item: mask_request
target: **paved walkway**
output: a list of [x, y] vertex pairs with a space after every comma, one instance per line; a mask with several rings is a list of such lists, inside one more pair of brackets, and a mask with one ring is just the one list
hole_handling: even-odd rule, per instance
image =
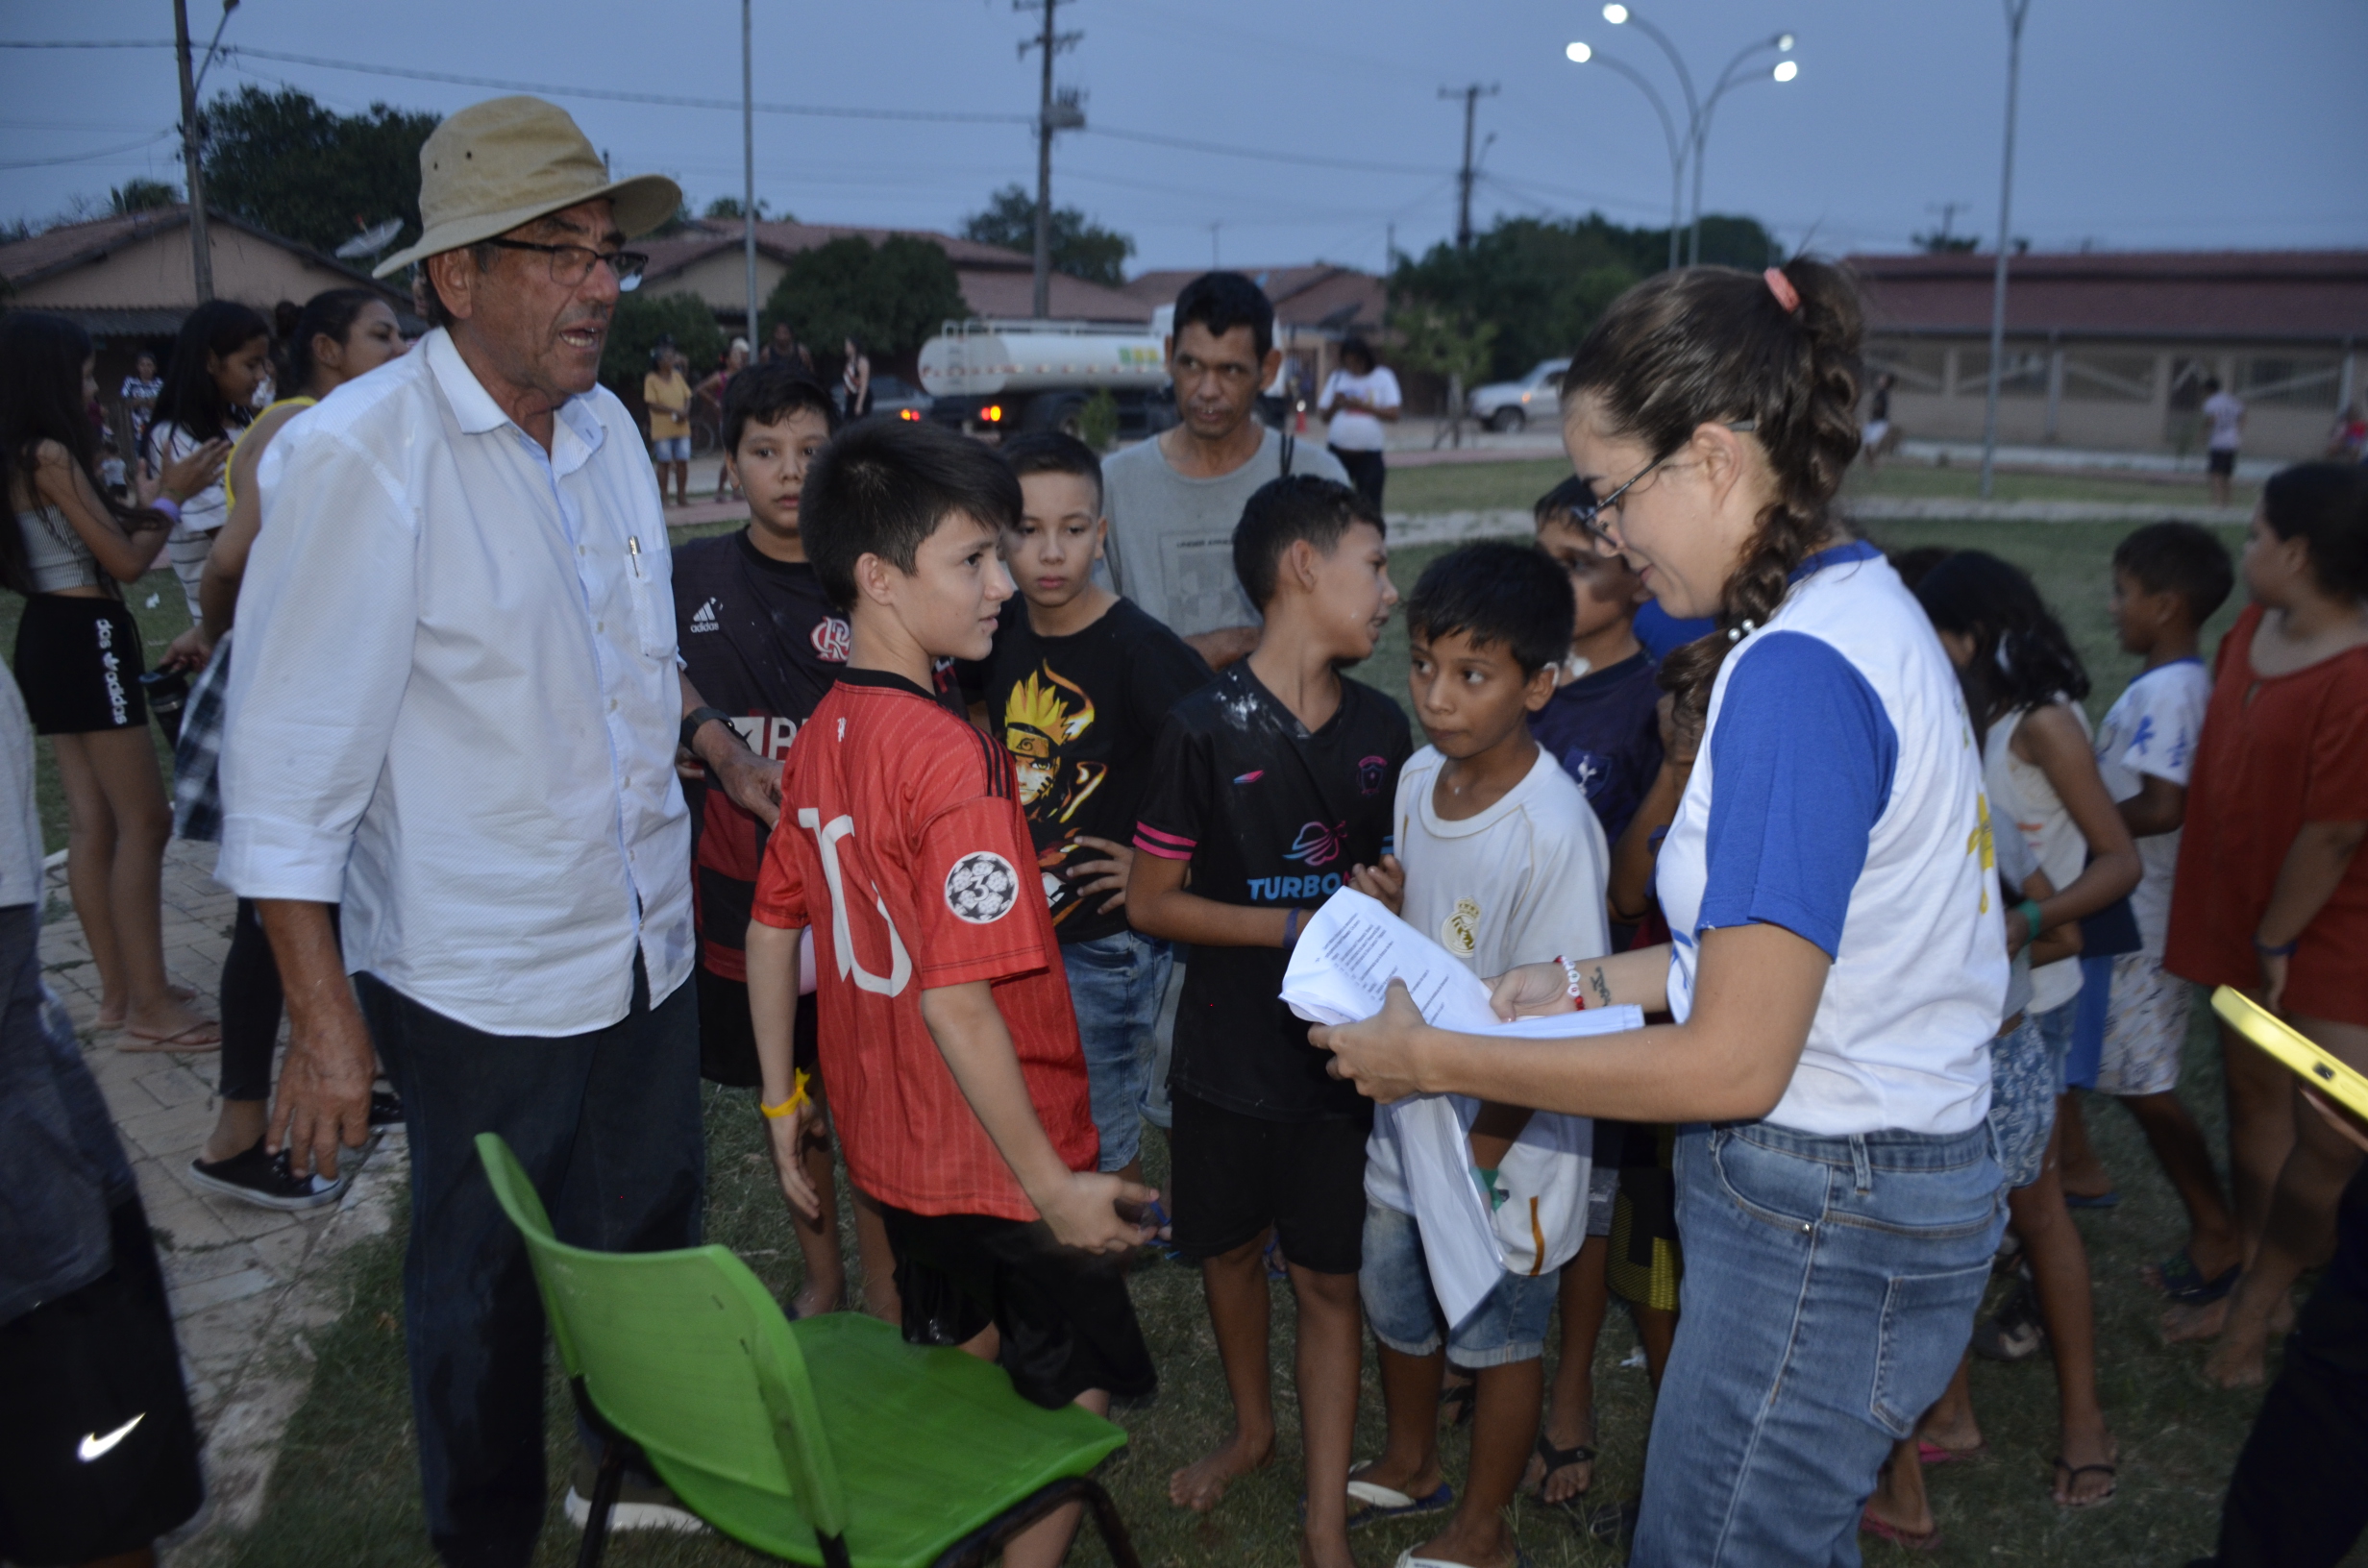
[[[386, 1231], [407, 1164], [400, 1130], [378, 1147], [340, 1204], [299, 1215], [259, 1209], [194, 1188], [185, 1176], [215, 1121], [217, 1055], [135, 1054], [116, 1049], [117, 1033], [97, 1028], [98, 979], [67, 898], [62, 863], [52, 869], [40, 954], [47, 982], [64, 1001], [136, 1168], [144, 1206], [159, 1242], [198, 1426], [204, 1435], [209, 1507], [168, 1553], [174, 1563], [202, 1562], [228, 1531], [249, 1528], [259, 1516], [283, 1433], [309, 1384], [311, 1358], [307, 1336], [335, 1320], [345, 1306], [332, 1260], [354, 1241]], [[235, 901], [210, 875], [215, 846], [175, 841], [165, 862], [163, 884], [164, 941], [169, 970], [202, 992], [201, 1009], [211, 1015]]]

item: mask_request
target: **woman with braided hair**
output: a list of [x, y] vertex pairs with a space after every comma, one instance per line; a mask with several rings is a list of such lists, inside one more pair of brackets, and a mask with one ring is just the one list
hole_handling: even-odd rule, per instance
[[1859, 446], [1861, 309], [1846, 275], [1805, 258], [1761, 274], [1708, 267], [1661, 274], [1622, 295], [1577, 351], [1562, 387], [1566, 450], [1602, 500], [1588, 522], [1677, 616], [1714, 616], [1717, 629], [1666, 660], [1661, 679], [1703, 727], [1695, 766], [1657, 862], [1671, 943], [1644, 951], [1523, 967], [1495, 982], [1494, 1004], [1504, 1017], [1629, 1003], [1675, 1021], [1572, 1042], [1466, 1036], [1429, 1027], [1399, 986], [1375, 1017], [1311, 1036], [1374, 1099], [1445, 1090], [1553, 1111], [1681, 1125], [1675, 1165], [1687, 1263], [1676, 1339], [1660, 1391], [1632, 1561], [1640, 1565], [1856, 1562], [1859, 1517], [1889, 1450], [1945, 1387], [1971, 1325], [2003, 1219], [2003, 1182], [1986, 1129], [1990, 1041], [2003, 1014], [2009, 968], [1976, 744], [1956, 676], [1916, 602], [1879, 551], [1851, 536], [1833, 501]]

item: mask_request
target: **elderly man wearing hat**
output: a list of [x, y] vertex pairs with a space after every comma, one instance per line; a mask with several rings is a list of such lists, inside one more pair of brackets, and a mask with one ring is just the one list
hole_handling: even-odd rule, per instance
[[680, 192], [659, 176], [610, 182], [600, 156], [563, 110], [529, 96], [478, 104], [444, 120], [421, 151], [423, 237], [378, 270], [420, 263], [432, 331], [416, 352], [349, 384], [286, 425], [257, 474], [264, 522], [244, 584], [224, 747], [222, 879], [258, 904], [285, 982], [293, 1033], [267, 1139], [303, 1175], [365, 1140], [375, 1048], [403, 1095], [412, 1161], [412, 1223], [405, 1275], [406, 1327], [430, 1533], [447, 1564], [526, 1564], [544, 1513], [542, 1314], [526, 1256], [476, 1161], [474, 1136], [498, 1132], [523, 1162], [567, 1241], [624, 1252], [695, 1243], [703, 1178], [687, 810], [676, 772], [679, 743], [769, 821], [778, 780], [679, 676], [663, 512], [633, 419], [595, 379], [612, 309], [644, 262], [621, 244], [672, 216]]

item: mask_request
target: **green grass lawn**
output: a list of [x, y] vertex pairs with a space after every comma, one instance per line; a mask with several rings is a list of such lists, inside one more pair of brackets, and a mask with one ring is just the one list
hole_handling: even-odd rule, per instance
[[[2125, 1198], [2119, 1209], [2079, 1214], [2095, 1277], [2103, 1400], [2121, 1445], [2120, 1496], [2099, 1510], [2060, 1511], [2047, 1497], [2056, 1394], [2048, 1361], [1974, 1367], [1975, 1399], [1990, 1444], [1986, 1461], [1934, 1472], [1932, 1489], [1944, 1534], [1936, 1564], [2173, 1565], [2210, 1549], [2224, 1483], [2258, 1397], [2211, 1389], [2199, 1378], [2200, 1349], [2163, 1347], [2153, 1326], [2160, 1304], [2137, 1274], [2184, 1239], [2180, 1209], [2126, 1115], [2092, 1100], [2089, 1125]], [[309, 1568], [310, 1564], [425, 1565], [431, 1558], [420, 1518], [401, 1335], [398, 1231], [351, 1254], [351, 1304], [339, 1322], [312, 1339], [319, 1372], [289, 1432], [261, 1525], [221, 1554], [241, 1568]], [[1133, 1295], [1163, 1378], [1156, 1403], [1121, 1417], [1131, 1437], [1105, 1472], [1146, 1563], [1284, 1568], [1295, 1560], [1297, 1438], [1289, 1377], [1293, 1346], [1288, 1288], [1277, 1288], [1272, 1359], [1282, 1431], [1277, 1463], [1238, 1485], [1211, 1516], [1184, 1515], [1166, 1502], [1167, 1476], [1224, 1434], [1229, 1412], [1195, 1274], [1157, 1263], [1132, 1276]], [[1881, 543], [1982, 545], [2031, 569], [2070, 626], [2097, 683], [2089, 707], [2100, 713], [2135, 669], [2104, 624], [2107, 562], [2119, 529], [2096, 526], [1914, 524], [1884, 528]], [[709, 1230], [786, 1297], [802, 1274], [748, 1095], [708, 1090]], [[1593, 1495], [1607, 1501], [1635, 1493], [1651, 1405], [1643, 1372], [1621, 1365], [1636, 1341], [1616, 1312], [1597, 1351], [1601, 1453]], [[1616, 1563], [1616, 1552], [1575, 1533], [1559, 1514], [1525, 1500], [1514, 1511], [1521, 1546], [1540, 1568]], [[722, 1540], [624, 1536], [612, 1540], [610, 1563], [685, 1568], [752, 1563], [752, 1556]], [[2185, 1093], [2216, 1141], [2223, 1127], [2216, 1050], [2201, 1014], [2190, 1032]], [[551, 1403], [555, 1501], [537, 1563], [572, 1561], [577, 1538], [558, 1514], [570, 1421], [555, 1376]], [[1358, 676], [1401, 697], [1406, 664], [1402, 630], [1396, 626]], [[1427, 1533], [1415, 1522], [1360, 1534], [1360, 1560], [1383, 1565]], [[1380, 1401], [1369, 1357], [1358, 1453], [1380, 1445]], [[1393, 477], [1483, 478], [1512, 493], [1528, 482], [1476, 469], [1442, 469]], [[1392, 568], [1402, 589], [1443, 546], [1401, 551]], [[1910, 1555], [1867, 1537], [1870, 1563], [1908, 1562]], [[1444, 1443], [1449, 1477], [1461, 1480], [1466, 1445], [1453, 1434]], [[1164, 1140], [1146, 1139], [1150, 1178], [1165, 1177]], [[1072, 1557], [1082, 1565], [1105, 1560], [1089, 1530]]]

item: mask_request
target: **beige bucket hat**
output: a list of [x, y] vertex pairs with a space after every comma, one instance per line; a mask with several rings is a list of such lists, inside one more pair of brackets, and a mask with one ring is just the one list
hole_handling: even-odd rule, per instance
[[656, 230], [678, 210], [682, 192], [673, 180], [654, 174], [611, 182], [602, 157], [566, 111], [537, 97], [519, 95], [493, 99], [465, 108], [445, 118], [428, 137], [420, 154], [423, 235], [416, 243], [377, 264], [373, 276], [383, 277], [426, 257], [490, 239], [530, 221], [599, 197], [612, 198], [617, 225], [629, 238]]

